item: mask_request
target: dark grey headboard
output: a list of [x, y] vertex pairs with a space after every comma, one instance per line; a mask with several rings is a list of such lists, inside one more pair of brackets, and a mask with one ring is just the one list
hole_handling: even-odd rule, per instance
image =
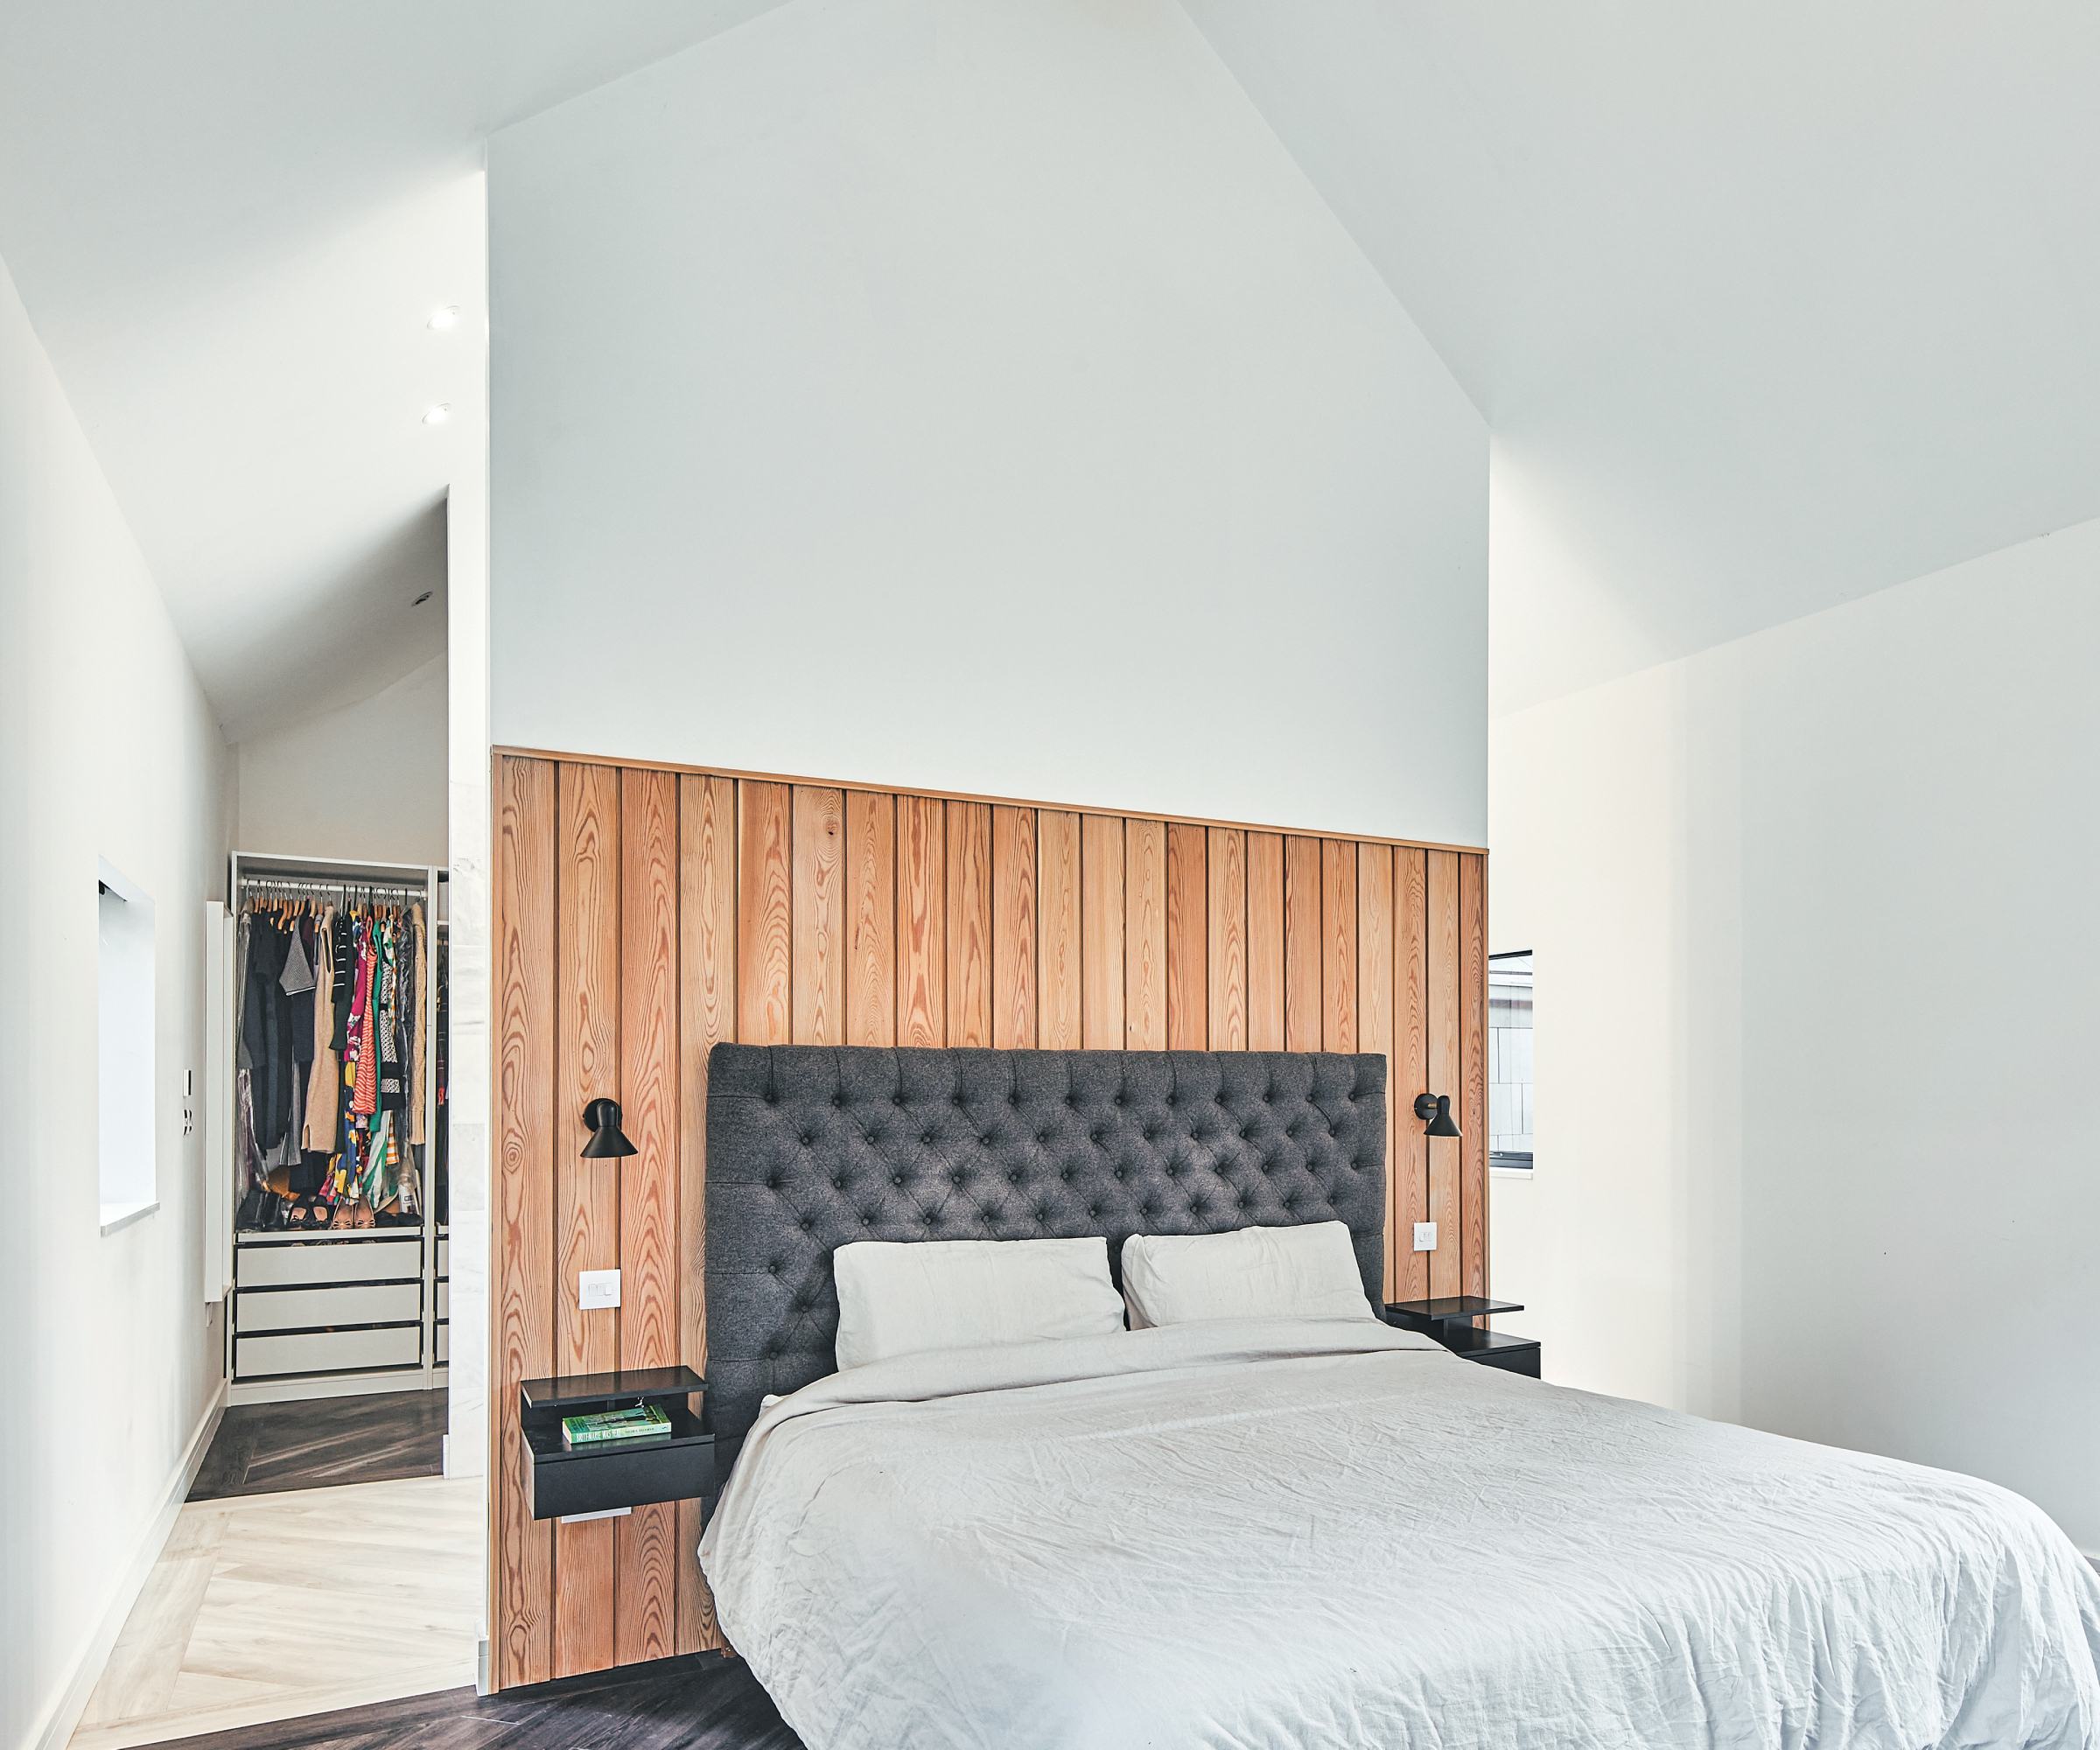
[[724, 1474], [767, 1393], [788, 1393], [834, 1371], [838, 1309], [830, 1263], [834, 1248], [850, 1242], [1107, 1236], [1112, 1270], [1130, 1233], [1189, 1234], [1342, 1220], [1349, 1228], [1368, 1298], [1383, 1299], [1386, 1059], [1329, 1054], [896, 1049], [719, 1044], [710, 1053], [708, 1090], [705, 1270], [708, 1399]]

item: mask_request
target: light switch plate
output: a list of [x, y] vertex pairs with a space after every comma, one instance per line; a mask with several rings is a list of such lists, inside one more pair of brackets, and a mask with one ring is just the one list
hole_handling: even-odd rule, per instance
[[612, 1270], [580, 1271], [578, 1275], [578, 1310], [616, 1308], [620, 1306], [620, 1270]]
[[1433, 1252], [1438, 1247], [1438, 1224], [1433, 1222], [1414, 1223], [1413, 1250], [1417, 1252]]

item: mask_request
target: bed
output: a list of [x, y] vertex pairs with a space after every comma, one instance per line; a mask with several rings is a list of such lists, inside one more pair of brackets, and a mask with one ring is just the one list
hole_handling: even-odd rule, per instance
[[700, 1550], [724, 1631], [812, 1750], [861, 1746], [1408, 1746], [1408, 1750], [1652, 1746], [2063, 1746], [2100, 1744], [2100, 1584], [2058, 1529], [2025, 1500], [1980, 1480], [1778, 1438], [1484, 1369], [1370, 1318], [1224, 1320], [1060, 1341], [928, 1351], [836, 1372], [834, 1250], [858, 1239], [1107, 1237], [1111, 1260], [1128, 1236], [1343, 1222], [1373, 1303], [1382, 1287], [1384, 1060], [1295, 1054], [1012, 1053], [718, 1046], [710, 1062], [707, 1267], [710, 1409], [730, 1477]]

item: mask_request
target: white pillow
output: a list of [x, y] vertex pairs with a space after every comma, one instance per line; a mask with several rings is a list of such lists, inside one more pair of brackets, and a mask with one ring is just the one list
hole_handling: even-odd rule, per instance
[[841, 1312], [836, 1350], [837, 1367], [844, 1369], [910, 1352], [1112, 1334], [1124, 1329], [1124, 1305], [1111, 1281], [1104, 1236], [1003, 1242], [858, 1242], [836, 1249], [833, 1267]]
[[1346, 1223], [1335, 1222], [1286, 1227], [1254, 1227], [1207, 1236], [1131, 1236], [1121, 1251], [1124, 1286], [1133, 1329], [1214, 1319], [1284, 1316], [1377, 1318], [1368, 1299]]

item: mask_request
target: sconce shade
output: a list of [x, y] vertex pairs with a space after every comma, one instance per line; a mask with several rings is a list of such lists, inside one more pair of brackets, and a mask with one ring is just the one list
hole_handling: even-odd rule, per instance
[[617, 1102], [608, 1098], [600, 1098], [587, 1103], [583, 1115], [584, 1124], [593, 1133], [581, 1152], [583, 1158], [617, 1158], [633, 1156], [639, 1152], [620, 1130], [620, 1108]]
[[1457, 1138], [1462, 1135], [1450, 1115], [1450, 1096], [1424, 1093], [1414, 1102], [1415, 1116], [1427, 1123], [1426, 1135], [1434, 1138]]

